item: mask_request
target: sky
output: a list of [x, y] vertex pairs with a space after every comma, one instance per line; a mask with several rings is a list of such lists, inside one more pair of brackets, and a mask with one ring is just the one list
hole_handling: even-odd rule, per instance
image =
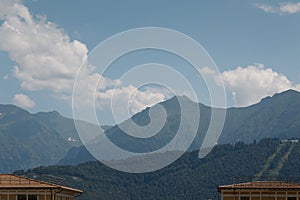
[[[202, 67], [201, 74], [211, 78], [221, 77], [226, 91], [226, 107], [238, 107], [251, 105], [257, 103], [263, 98], [288, 89], [300, 90], [300, 1], [284, 1], [230, 0], [226, 1], [206, 0], [175, 1], [171, 0], [160, 1], [156, 0], [148, 1], [134, 0], [120, 1], [112, 0], [108, 1], [98, 0], [0, 0], [0, 103], [16, 105], [33, 112], [58, 110], [64, 116], [72, 117], [72, 102], [73, 88], [76, 76], [85, 59], [92, 57], [95, 48], [102, 42], [114, 35], [131, 29], [147, 27], [158, 27], [170, 29], [183, 33], [199, 43], [207, 52], [217, 67], [218, 71]], [[78, 80], [84, 84], [79, 88], [83, 105], [94, 103], [86, 97], [92, 94], [96, 96], [95, 106], [104, 124], [115, 124], [146, 108], [169, 98], [174, 94], [191, 96], [181, 84], [175, 83], [171, 89], [159, 85], [151, 84], [140, 86], [121, 80], [123, 74], [138, 65], [155, 62], [170, 65], [176, 69], [190, 81], [198, 96], [198, 101], [208, 105], [211, 104], [210, 96], [203, 80], [196, 80], [195, 73], [188, 63], [169, 53], [156, 50], [146, 50], [139, 52], [130, 53], [121, 57], [103, 74], [96, 70], [96, 66], [90, 62], [86, 63], [86, 70]], [[116, 109], [125, 104], [130, 104], [127, 115], [120, 114], [118, 119], [113, 119], [111, 112], [111, 96], [116, 94], [117, 104]], [[151, 73], [151, 69], [149, 73], [139, 74], [141, 78], [146, 79]], [[156, 73], [168, 78], [168, 74], [158, 71]], [[93, 84], [100, 82], [95, 93]]]

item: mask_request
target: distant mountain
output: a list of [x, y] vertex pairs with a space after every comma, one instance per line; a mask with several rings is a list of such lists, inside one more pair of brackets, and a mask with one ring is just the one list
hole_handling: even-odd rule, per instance
[[89, 162], [75, 166], [63, 166], [41, 167], [26, 171], [18, 171], [17, 174], [43, 179], [47, 178], [49, 174], [64, 178], [66, 185], [84, 190], [83, 196], [78, 197], [78, 200], [103, 199], [205, 199], [218, 199], [217, 186], [231, 183], [259, 180], [280, 180], [299, 181], [300, 169], [300, 143], [293, 141], [282, 142], [274, 139], [264, 139], [259, 142], [247, 144], [240, 142], [233, 145], [231, 144], [218, 145], [203, 159], [198, 159], [198, 152], [196, 151], [186, 153], [174, 163], [165, 168], [151, 173], [133, 174], [117, 171], [109, 168], [99, 162]]
[[[129, 120], [127, 120], [121, 124], [113, 127], [105, 131], [106, 136], [114, 143], [118, 146], [124, 149], [134, 152], [147, 152], [156, 150], [160, 148], [169, 143], [169, 142], [175, 135], [178, 129], [180, 123], [181, 115], [179, 100], [182, 102], [187, 110], [190, 111], [186, 117], [186, 123], [180, 125], [185, 126], [185, 130], [189, 131], [194, 122], [192, 114], [193, 109], [198, 105], [186, 97], [184, 96], [182, 97], [174, 97], [166, 101], [158, 104], [165, 108], [167, 118], [165, 123], [162, 128], [157, 135], [145, 139], [136, 137], [130, 136], [123, 132], [124, 129], [128, 129], [133, 133], [132, 129], [128, 128], [130, 126], [131, 120], [140, 126], [146, 126], [150, 121], [149, 113], [151, 109], [155, 109], [156, 105], [151, 108], [147, 108], [141, 112], [135, 115]], [[76, 147], [71, 149], [69, 153], [57, 164], [76, 164], [90, 160], [94, 160], [92, 156], [87, 151], [85, 147]], [[199, 129], [199, 133], [204, 133], [207, 128], [210, 117], [210, 108], [199, 103], [201, 112], [201, 119]], [[103, 145], [101, 140], [93, 140], [93, 145], [99, 146]], [[109, 160], [115, 158], [110, 156], [109, 152], [106, 152], [107, 156], [105, 159]], [[135, 134], [143, 134], [143, 131], [136, 131]], [[182, 149], [179, 142], [177, 151]], [[199, 140], [203, 139], [204, 135], [199, 134], [200, 139]], [[195, 149], [199, 148], [198, 144], [194, 145]]]
[[300, 93], [293, 90], [289, 90], [279, 94], [276, 94], [272, 97], [264, 98], [260, 103], [244, 108], [231, 108], [227, 110], [227, 115], [225, 125], [219, 141], [221, 143], [232, 143], [239, 141], [250, 142], [254, 140], [259, 140], [263, 138], [274, 138], [274, 137], [282, 139], [299, 138], [300, 136]]
[[[25, 110], [13, 105], [0, 105], [0, 172], [3, 173], [10, 172], [19, 169], [26, 169], [43, 165], [52, 165], [56, 163], [66, 155], [66, 154], [71, 148], [82, 145], [77, 133], [73, 120], [62, 116], [57, 112], [42, 112], [35, 114], [31, 114]], [[86, 123], [89, 126], [93, 127], [93, 125]]]
[[[241, 141], [248, 143], [256, 140], [258, 141], [264, 138], [274, 138], [287, 139], [300, 137], [300, 93], [293, 90], [289, 90], [279, 94], [275, 94], [273, 97], [268, 97], [256, 104], [248, 107], [238, 108], [228, 108], [226, 111], [226, 118], [223, 130], [218, 142], [220, 144], [234, 143]], [[175, 97], [159, 104], [165, 108], [168, 116], [165, 124], [160, 132], [156, 136], [145, 139], [141, 139], [126, 135], [119, 127], [127, 127], [129, 122], [128, 120], [119, 125], [112, 127], [105, 132], [109, 139], [120, 147], [135, 152], [144, 152], [156, 150], [167, 144], [174, 136], [179, 126], [181, 114], [178, 99], [179, 98], [184, 102], [185, 106], [194, 109], [197, 105], [186, 97]], [[199, 149], [208, 128], [212, 110], [219, 111], [222, 109], [208, 107], [202, 104], [198, 104], [200, 111], [200, 121], [197, 135], [189, 150], [191, 151]], [[85, 147], [74, 147], [58, 164], [78, 164], [90, 160], [94, 160]], [[132, 120], [141, 126], [145, 126], [150, 122], [149, 113], [150, 108], [148, 108], [133, 116]], [[189, 123], [193, 123], [193, 118], [192, 116]]]
[[71, 146], [78, 146], [82, 144], [78, 135], [74, 122], [74, 120], [69, 118], [64, 117], [61, 115], [56, 111], [51, 111], [53, 112], [40, 112], [32, 115], [53, 129], [60, 134], [61, 137], [68, 141], [73, 145]]
[[[75, 164], [85, 162], [94, 159], [86, 149], [85, 147], [81, 146], [81, 142], [72, 119], [66, 118], [55, 112], [42, 112], [35, 114], [31, 114], [25, 110], [11, 105], [0, 105], [0, 163], [0, 173], [9, 172], [18, 169], [26, 169], [41, 165], [64, 164]], [[299, 138], [300, 122], [300, 93], [292, 90], [291, 90], [263, 99], [260, 103], [244, 108], [228, 108], [224, 128], [218, 142], [220, 144], [234, 143], [238, 141], [242, 141], [247, 143], [265, 138], [278, 138], [282, 139]], [[103, 127], [106, 135], [110, 140], [119, 146], [130, 151], [137, 152], [144, 152], [153, 151], [166, 145], [175, 135], [178, 129], [181, 115], [178, 100], [182, 101], [186, 108], [192, 110], [198, 105], [200, 109], [200, 120], [198, 132], [194, 141], [190, 146], [189, 151], [197, 150], [201, 145], [209, 124], [212, 110], [217, 111], [221, 111], [221, 109], [211, 108], [202, 104], [197, 104], [186, 97], [175, 97], [159, 104], [165, 108], [167, 116], [167, 120], [160, 132], [156, 135], [152, 137], [144, 139], [127, 136], [119, 127], [128, 127], [129, 121], [128, 120], [117, 126], [112, 127], [108, 126]], [[145, 126], [150, 122], [149, 113], [151, 109], [148, 108], [133, 116], [132, 120], [141, 126]], [[195, 122], [191, 111], [189, 116], [184, 116], [187, 121], [185, 125], [186, 132], [189, 133], [190, 128]], [[79, 122], [84, 124], [84, 129], [91, 133], [98, 126], [83, 122]], [[101, 145], [101, 141], [94, 140], [93, 145]], [[178, 150], [182, 149], [179, 141]], [[111, 159], [108, 154], [107, 159]]]
[[0, 105], [0, 163], [1, 161], [0, 170], [2, 172], [6, 172], [18, 169], [25, 169], [36, 166], [52, 164], [59, 159], [72, 147], [72, 144], [68, 143], [57, 131], [23, 109], [10, 105]]

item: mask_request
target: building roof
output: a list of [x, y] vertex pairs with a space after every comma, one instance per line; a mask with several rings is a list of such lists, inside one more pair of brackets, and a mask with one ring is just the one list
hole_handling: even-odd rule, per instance
[[80, 194], [84, 191], [76, 189], [60, 185], [50, 183], [43, 181], [33, 179], [21, 176], [14, 175], [10, 174], [0, 174], [0, 189], [61, 189], [66, 190], [72, 192], [76, 194]]
[[255, 189], [262, 190], [266, 189], [277, 190], [300, 190], [300, 184], [296, 183], [292, 183], [284, 181], [259, 181], [255, 182], [250, 182], [240, 183], [236, 184], [219, 186], [218, 189], [218, 191], [226, 190], [241, 189]]

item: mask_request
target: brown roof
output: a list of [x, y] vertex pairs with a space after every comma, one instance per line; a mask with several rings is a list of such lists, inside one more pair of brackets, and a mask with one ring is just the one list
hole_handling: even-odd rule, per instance
[[14, 175], [10, 174], [0, 174], [0, 189], [62, 189], [67, 190], [74, 193], [78, 193], [80, 194], [84, 191], [76, 189], [60, 185], [58, 185], [42, 181], [29, 178], [21, 176]]
[[296, 183], [292, 183], [284, 181], [258, 181], [256, 182], [252, 182], [240, 183], [236, 184], [219, 186], [218, 189], [219, 191], [224, 190], [243, 189], [258, 189], [262, 190], [264, 189], [283, 190], [281, 189], [296, 190], [294, 189], [300, 190], [300, 184]]

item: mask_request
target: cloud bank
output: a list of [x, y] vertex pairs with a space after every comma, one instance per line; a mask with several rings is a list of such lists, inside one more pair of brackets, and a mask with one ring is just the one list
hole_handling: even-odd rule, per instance
[[[231, 92], [234, 101], [236, 106], [248, 106], [259, 102], [262, 98], [276, 94], [274, 93], [279, 93], [289, 89], [294, 89], [298, 90], [300, 89], [299, 85], [293, 85], [292, 83], [286, 76], [275, 71], [271, 68], [266, 68], [261, 63], [256, 65], [250, 65], [246, 67], [242, 67], [238, 66], [235, 70], [227, 70], [220, 74], [227, 91]], [[208, 69], [204, 68], [201, 72], [207, 76], [214, 77], [218, 76], [217, 73]]]

